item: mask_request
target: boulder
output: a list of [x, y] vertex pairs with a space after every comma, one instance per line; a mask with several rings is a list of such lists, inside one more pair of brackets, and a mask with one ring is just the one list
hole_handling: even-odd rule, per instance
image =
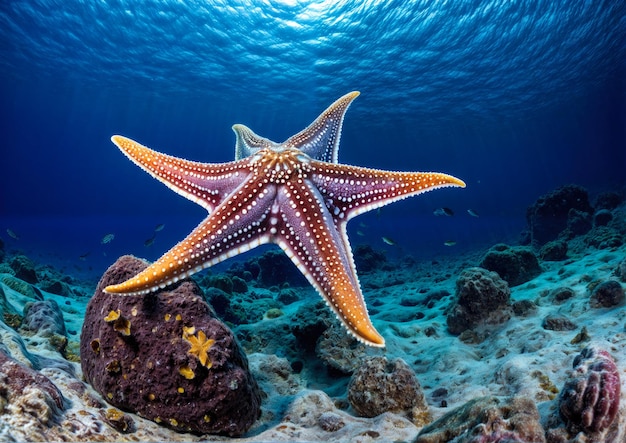
[[233, 334], [221, 321], [214, 317], [199, 287], [188, 279], [160, 291], [140, 296], [113, 295], [102, 292], [106, 286], [122, 282], [147, 267], [147, 263], [134, 257], [124, 256], [119, 259], [103, 275], [87, 308], [81, 336], [81, 366], [86, 380], [112, 405], [123, 410], [132, 412], [178, 431], [235, 436], [245, 433], [260, 415], [260, 393], [256, 382], [248, 368], [248, 362]]

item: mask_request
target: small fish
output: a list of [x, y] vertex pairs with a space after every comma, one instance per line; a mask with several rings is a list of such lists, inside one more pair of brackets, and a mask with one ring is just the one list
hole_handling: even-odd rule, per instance
[[383, 242], [387, 244], [392, 246], [396, 244], [396, 242], [388, 237], [384, 236], [383, 235], [382, 240]]
[[359, 222], [359, 226], [363, 228], [369, 227], [368, 226], [367, 224], [363, 222]]
[[452, 216], [455, 214], [454, 213], [451, 209], [446, 207], [441, 207], [443, 208], [439, 208], [433, 211], [433, 214], [436, 216]]
[[446, 246], [450, 246], [448, 247], [456, 245], [457, 242], [453, 240], [448, 240], [444, 242], [445, 247]]
[[11, 229], [7, 228], [6, 231], [8, 235], [12, 238], [16, 240], [19, 240], [19, 238], [17, 234], [13, 231]]
[[149, 247], [153, 244], [156, 238], [156, 233], [150, 238], [145, 240], [144, 242], [144, 246]]
[[478, 213], [475, 210], [471, 209], [467, 209], [467, 212], [470, 216], [475, 217], [479, 217]]
[[111, 242], [115, 237], [115, 234], [111, 233], [104, 236], [101, 241], [101, 244], [107, 244]]
[[79, 256], [79, 260], [84, 261], [85, 261], [88, 256], [90, 255], [90, 251], [86, 253]]
[[357, 235], [361, 236], [365, 236], [365, 233], [363, 231], [359, 230], [356, 231]]
[[154, 232], [159, 232], [163, 230], [165, 226], [165, 224], [159, 224], [155, 227]]

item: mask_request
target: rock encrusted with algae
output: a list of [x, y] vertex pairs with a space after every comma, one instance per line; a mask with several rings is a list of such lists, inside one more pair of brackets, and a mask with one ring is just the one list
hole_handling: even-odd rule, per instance
[[369, 417], [374, 417], [386, 412], [392, 412], [407, 416], [417, 426], [423, 426], [432, 420], [419, 382], [415, 373], [405, 361], [399, 358], [390, 361], [385, 357], [370, 357], [364, 359], [361, 366], [353, 375], [348, 387], [348, 399], [351, 405], [360, 416]]
[[542, 271], [537, 258], [531, 249], [527, 247], [512, 247], [501, 243], [493, 246], [487, 252], [480, 263], [480, 267], [495, 272], [512, 287], [526, 282], [538, 276]]
[[184, 281], [171, 289], [142, 296], [125, 296], [105, 294], [102, 288], [125, 280], [147, 266], [144, 261], [125, 255], [109, 268], [100, 281], [94, 295], [88, 305], [81, 337], [81, 365], [86, 380], [113, 406], [132, 412], [179, 431], [237, 436], [245, 433], [260, 415], [260, 394], [257, 384], [249, 370], [247, 360], [230, 330], [219, 320], [212, 316], [211, 309], [204, 300], [201, 290], [192, 281]]
[[510, 302], [510, 290], [507, 283], [498, 274], [479, 267], [465, 269], [456, 281], [456, 300], [447, 315], [447, 325], [450, 332], [456, 335], [480, 325], [499, 324], [509, 319], [511, 315]]
[[32, 369], [14, 360], [0, 348], [0, 414], [8, 413], [14, 415], [22, 416], [24, 424], [28, 423], [35, 417], [42, 425], [48, 425], [64, 409], [65, 404], [63, 396], [59, 390], [47, 377]]
[[490, 442], [513, 443], [545, 443], [544, 431], [539, 421], [540, 417], [534, 401], [525, 397], [500, 398], [495, 397], [479, 397], [468, 402], [464, 405], [451, 411], [436, 421], [423, 428], [414, 443], [445, 443], [451, 441], [458, 443], [486, 443]]

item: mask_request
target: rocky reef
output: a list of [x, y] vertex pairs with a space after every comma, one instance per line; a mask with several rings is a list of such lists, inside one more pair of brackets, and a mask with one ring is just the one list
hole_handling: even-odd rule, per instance
[[[625, 394], [626, 330], [624, 313], [626, 273], [626, 209], [619, 194], [595, 197], [588, 213], [566, 198], [567, 208], [550, 214], [549, 205], [561, 205], [557, 198], [542, 198], [534, 213], [536, 233], [551, 225], [557, 226], [540, 242], [500, 243], [462, 255], [425, 260], [403, 257], [396, 259], [374, 245], [355, 246], [355, 259], [370, 315], [387, 342], [386, 350], [368, 348], [349, 336], [314, 290], [300, 279], [298, 270], [275, 249], [209, 270], [148, 296], [113, 296], [102, 293], [102, 286], [125, 279], [145, 267], [145, 261], [123, 256], [98, 281], [84, 281], [18, 249], [18, 240], [0, 241], [0, 441], [348, 441], [622, 443], [626, 435], [626, 403]], [[563, 196], [582, 195], [580, 189], [564, 189]]]

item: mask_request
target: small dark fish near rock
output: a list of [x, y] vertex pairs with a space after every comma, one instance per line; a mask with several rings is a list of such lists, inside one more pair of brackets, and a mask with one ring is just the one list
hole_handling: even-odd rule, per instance
[[156, 233], [151, 237], [149, 238], [144, 241], [144, 246], [148, 247], [152, 246], [156, 238]]
[[455, 214], [454, 213], [450, 208], [444, 207], [440, 207], [442, 208], [435, 209], [432, 213], [436, 216], [452, 216]]

